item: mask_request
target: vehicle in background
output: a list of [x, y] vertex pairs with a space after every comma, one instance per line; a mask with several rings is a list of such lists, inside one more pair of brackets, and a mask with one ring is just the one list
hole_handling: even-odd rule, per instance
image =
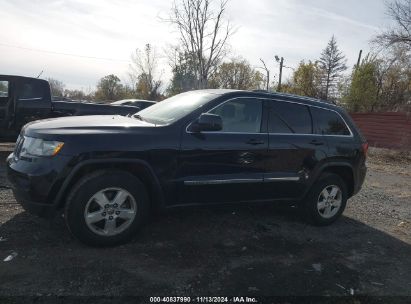
[[297, 204], [309, 222], [321, 226], [333, 224], [342, 214], [348, 199], [360, 191], [366, 174], [366, 157], [368, 145], [346, 112], [339, 107], [313, 99], [286, 94], [224, 90], [205, 90], [185, 93], [169, 98], [130, 117], [113, 116], [69, 117], [31, 123], [22, 130], [14, 152], [7, 158], [7, 174], [17, 201], [28, 211], [41, 216], [51, 216], [63, 213], [69, 230], [80, 240], [90, 245], [113, 245], [127, 242], [141, 226], [152, 209], [194, 205], [207, 205], [219, 203], [233, 203], [284, 202]]
[[129, 115], [138, 112], [135, 107], [124, 105], [109, 105], [70, 101], [65, 100], [55, 101], [52, 97], [49, 83], [45, 80], [33, 78], [18, 76], [0, 75], [0, 138], [5, 139], [15, 139], [18, 135], [21, 128], [27, 123], [36, 120], [66, 116], [99, 115], [111, 115], [115, 114], [122, 115]]
[[132, 106], [137, 108], [140, 110], [142, 110], [155, 104], [157, 103], [154, 101], [143, 100], [137, 99], [124, 99], [126, 100], [121, 100], [113, 102], [110, 104], [115, 105]]

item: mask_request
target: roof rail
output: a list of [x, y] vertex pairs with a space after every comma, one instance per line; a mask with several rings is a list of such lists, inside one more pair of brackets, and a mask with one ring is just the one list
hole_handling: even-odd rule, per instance
[[252, 90], [252, 92], [259, 93], [271, 93], [266, 90], [258, 89], [256, 90]]
[[261, 90], [252, 90], [252, 92], [259, 93], [265, 93], [275, 95], [281, 97], [295, 98], [310, 101], [315, 102], [319, 102], [328, 104], [332, 104], [332, 103], [326, 100], [321, 99], [317, 98], [310, 97], [292, 94], [288, 93], [278, 92], [270, 92], [266, 90]]

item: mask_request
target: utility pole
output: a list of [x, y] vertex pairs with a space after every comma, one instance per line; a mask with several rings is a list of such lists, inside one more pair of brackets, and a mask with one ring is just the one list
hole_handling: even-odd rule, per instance
[[281, 92], [282, 88], [282, 76], [284, 64], [284, 59], [283, 57], [279, 58], [280, 57], [276, 55], [275, 57], [276, 61], [280, 63], [279, 81], [278, 86], [278, 92]]
[[282, 74], [283, 70], [284, 58], [282, 57], [281, 56], [280, 67], [279, 79], [278, 92], [281, 92], [282, 88]]
[[364, 51], [360, 50], [358, 59], [356, 67], [356, 69], [357, 71], [359, 67], [361, 62], [362, 54], [362, 52]]
[[269, 91], [270, 77], [270, 72], [265, 63], [263, 59], [260, 58], [260, 60], [263, 64], [264, 67], [261, 69], [264, 69], [266, 71], [267, 79], [267, 86], [266, 84], [267, 89], [265, 90]]

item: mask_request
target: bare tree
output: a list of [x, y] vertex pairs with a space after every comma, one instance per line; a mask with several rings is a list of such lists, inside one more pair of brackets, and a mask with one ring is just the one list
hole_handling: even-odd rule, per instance
[[65, 84], [63, 82], [53, 78], [49, 78], [47, 79], [50, 85], [51, 91], [52, 96], [59, 97], [63, 97], [64, 95]]
[[130, 66], [130, 76], [132, 81], [135, 86], [135, 90], [139, 98], [147, 99], [152, 100], [156, 100], [161, 96], [160, 89], [162, 84], [161, 77], [162, 73], [158, 71], [158, 61], [159, 57], [155, 48], [153, 48], [150, 44], [146, 44], [144, 51], [137, 49], [136, 50], [135, 54], [132, 55], [132, 63]]
[[396, 45], [400, 44], [405, 45], [409, 48], [411, 47], [411, 0], [394, 0], [396, 1], [387, 4], [387, 12], [388, 16], [392, 18], [395, 23], [394, 27], [382, 33], [375, 38], [373, 42], [384, 47]]
[[337, 84], [337, 80], [341, 77], [342, 72], [347, 70], [346, 62], [347, 62], [345, 57], [339, 49], [337, 43], [335, 36], [333, 35], [329, 42], [327, 46], [323, 51], [320, 58], [319, 63], [320, 68], [323, 73], [323, 85], [324, 89], [323, 96], [324, 99], [328, 99], [330, 91], [330, 89], [334, 88]]
[[215, 72], [218, 65], [227, 54], [227, 42], [233, 31], [229, 21], [224, 18], [228, 0], [220, 0], [219, 5], [216, 9], [214, 5], [214, 0], [175, 0], [173, 5], [171, 14], [167, 21], [175, 25], [180, 35], [180, 40], [185, 53], [192, 55], [195, 66], [198, 79], [198, 89], [207, 88], [210, 75]]

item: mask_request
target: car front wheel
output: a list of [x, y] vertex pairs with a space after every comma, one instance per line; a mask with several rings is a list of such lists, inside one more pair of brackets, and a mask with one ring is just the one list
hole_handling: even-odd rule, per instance
[[67, 200], [65, 211], [65, 217], [67, 225], [71, 233], [83, 243], [94, 246], [112, 246], [121, 244], [130, 240], [135, 234], [147, 216], [148, 212], [148, 197], [145, 187], [138, 178], [126, 172], [118, 171], [99, 171], [85, 177], [80, 180], [73, 189]]

